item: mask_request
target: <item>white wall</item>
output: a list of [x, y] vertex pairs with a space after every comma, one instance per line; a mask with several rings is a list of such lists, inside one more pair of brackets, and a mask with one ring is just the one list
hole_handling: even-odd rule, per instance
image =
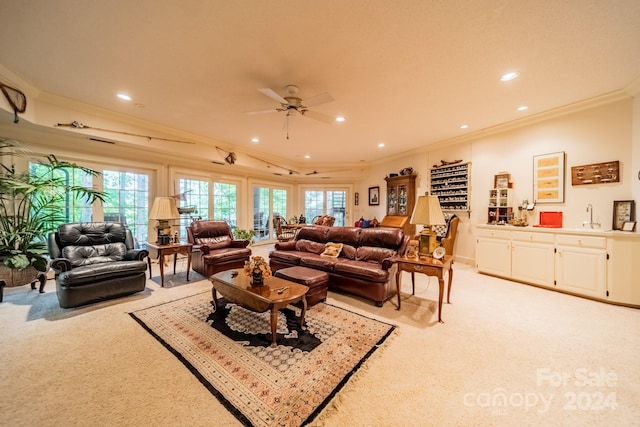
[[[538, 204], [533, 212], [528, 216], [530, 224], [537, 224], [540, 211], [563, 211], [563, 226], [567, 228], [579, 228], [585, 220], [589, 219], [586, 209], [587, 204], [593, 204], [594, 219], [601, 223], [603, 229], [611, 229], [614, 200], [638, 199], [636, 180], [639, 169], [632, 160], [632, 155], [639, 156], [640, 144], [632, 139], [634, 99], [629, 97], [605, 105], [601, 105], [500, 132], [489, 132], [454, 145], [410, 154], [371, 168], [369, 177], [357, 186], [360, 192], [365, 193], [370, 186], [380, 186], [382, 201], [386, 197], [384, 177], [389, 173], [396, 173], [402, 168], [412, 166], [417, 173], [417, 195], [429, 190], [429, 170], [441, 160], [471, 162], [471, 214], [459, 213], [461, 220], [455, 250], [456, 260], [473, 264], [475, 260], [475, 233], [474, 224], [486, 224], [489, 192], [493, 185], [494, 175], [503, 171], [510, 172], [517, 204], [524, 199], [533, 200], [533, 155], [564, 151], [566, 155], [565, 186], [565, 203]], [[611, 161], [620, 161], [621, 175], [619, 183], [571, 186], [571, 166]], [[385, 205], [375, 207], [365, 207], [361, 209], [365, 218], [384, 217]]]

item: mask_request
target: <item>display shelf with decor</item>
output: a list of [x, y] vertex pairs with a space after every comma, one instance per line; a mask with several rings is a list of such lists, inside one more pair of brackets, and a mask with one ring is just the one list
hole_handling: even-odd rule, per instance
[[443, 211], [470, 211], [470, 172], [471, 162], [459, 163], [432, 168], [430, 172], [430, 188], [431, 194], [438, 196], [441, 207]]
[[406, 235], [411, 236], [415, 235], [415, 225], [411, 224], [409, 220], [413, 212], [415, 201], [415, 181], [417, 176], [412, 174], [385, 178], [387, 185], [387, 200], [386, 215], [381, 224], [386, 227], [386, 224], [394, 222], [400, 225]]
[[513, 214], [512, 199], [513, 199], [512, 190], [507, 188], [495, 188], [490, 190], [489, 197], [488, 217], [487, 224], [498, 224], [502, 225], [507, 224], [510, 219], [512, 219]]

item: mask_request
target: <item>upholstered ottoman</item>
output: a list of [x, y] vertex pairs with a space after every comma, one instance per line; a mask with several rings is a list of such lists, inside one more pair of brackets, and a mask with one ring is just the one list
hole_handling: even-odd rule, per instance
[[322, 300], [326, 300], [327, 294], [329, 277], [327, 273], [309, 268], [297, 266], [277, 270], [274, 276], [287, 280], [307, 286], [309, 290], [306, 295], [307, 306], [311, 307]]

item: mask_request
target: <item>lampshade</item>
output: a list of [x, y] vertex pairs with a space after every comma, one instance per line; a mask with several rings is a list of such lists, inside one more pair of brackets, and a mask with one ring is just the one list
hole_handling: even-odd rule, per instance
[[160, 220], [179, 219], [180, 217], [175, 201], [174, 197], [156, 197], [155, 199], [149, 215], [149, 219], [156, 220]]
[[412, 224], [417, 224], [429, 226], [434, 225], [445, 225], [446, 223], [439, 202], [438, 197], [434, 195], [426, 195], [424, 196], [419, 196], [414, 209], [410, 222]]

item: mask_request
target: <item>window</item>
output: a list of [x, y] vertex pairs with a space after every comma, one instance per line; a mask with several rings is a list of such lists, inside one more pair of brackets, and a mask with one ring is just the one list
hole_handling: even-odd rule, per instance
[[104, 206], [104, 217], [105, 221], [118, 221], [124, 223], [130, 228], [135, 239], [139, 242], [143, 242], [148, 240], [148, 215], [150, 207], [149, 204], [149, 179], [148, 175], [131, 172], [122, 172], [105, 170], [103, 173], [103, 190], [107, 195]]
[[270, 191], [269, 188], [255, 187], [253, 193], [253, 228], [256, 234], [256, 241], [269, 239], [269, 232], [270, 204], [269, 195]]
[[[52, 196], [58, 199], [52, 213], [52, 222], [49, 228], [51, 230], [55, 229], [60, 224], [76, 222], [92, 222], [92, 206], [86, 204], [85, 200], [73, 198], [67, 193], [54, 195]], [[66, 184], [87, 187], [92, 187], [92, 175], [76, 169], [59, 169], [53, 172], [53, 178], [57, 180], [63, 180]], [[29, 162], [29, 172], [31, 176], [38, 177], [44, 177], [52, 173], [50, 167], [47, 165], [36, 162]]]
[[215, 182], [214, 185], [214, 197], [213, 218], [219, 220], [225, 220], [232, 227], [237, 226], [237, 187], [235, 184], [219, 183]]
[[335, 221], [334, 226], [344, 226], [346, 219], [346, 200], [347, 190], [305, 190], [304, 196], [305, 204], [305, 215], [308, 223], [311, 223], [314, 217], [321, 215], [329, 215], [335, 217]]
[[256, 234], [256, 241], [263, 241], [271, 238], [275, 238], [275, 231], [272, 226], [272, 220], [275, 215], [280, 215], [287, 219], [287, 207], [288, 191], [284, 189], [278, 189], [266, 187], [254, 187], [253, 194], [253, 206], [254, 218], [253, 223]]
[[181, 178], [178, 182], [178, 192], [181, 196], [177, 203], [178, 207], [183, 208], [188, 208], [193, 209], [193, 211], [180, 216], [179, 234], [182, 241], [186, 241], [185, 230], [193, 220], [200, 219], [209, 219], [209, 182], [201, 180], [196, 180]]
[[312, 223], [313, 218], [320, 215], [324, 215], [324, 191], [307, 190], [304, 197], [305, 201], [304, 205], [305, 207], [305, 216], [308, 224]]

